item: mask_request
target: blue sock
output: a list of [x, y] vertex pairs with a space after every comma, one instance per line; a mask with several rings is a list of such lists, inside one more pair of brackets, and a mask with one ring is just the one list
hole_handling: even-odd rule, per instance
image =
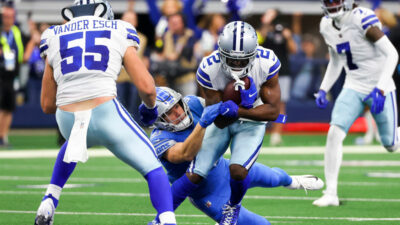
[[249, 176], [251, 181], [250, 184], [250, 188], [255, 187], [274, 187], [290, 185], [292, 181], [290, 176], [283, 170], [279, 168], [269, 168], [269, 167], [259, 163], [255, 163], [251, 169], [249, 171], [248, 177]]
[[239, 203], [240, 203], [246, 192], [249, 186], [250, 182], [250, 178], [249, 176], [245, 176], [247, 177], [243, 180], [240, 180], [240, 181], [232, 179], [232, 176], [230, 179], [231, 194], [230, 201], [231, 205], [235, 205]]
[[199, 185], [197, 184], [192, 183], [185, 174], [184, 175], [175, 181], [172, 185], [173, 204], [174, 210], [181, 204], [192, 191], [196, 189]]
[[172, 200], [171, 187], [170, 187], [168, 179], [162, 167], [157, 168], [151, 171], [145, 175], [145, 179], [147, 180], [149, 189], [150, 197], [152, 203], [154, 208], [158, 211], [158, 215], [164, 212], [170, 211], [173, 212]]
[[67, 146], [68, 142], [65, 142], [61, 148], [58, 154], [53, 170], [52, 178], [50, 183], [58, 186], [62, 188], [64, 188], [63, 187], [74, 170], [77, 163], [72, 162], [70, 163], [65, 163], [63, 160]]

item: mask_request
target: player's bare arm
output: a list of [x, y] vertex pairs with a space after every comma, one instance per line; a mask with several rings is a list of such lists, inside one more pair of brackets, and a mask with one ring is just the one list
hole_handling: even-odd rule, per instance
[[239, 107], [238, 116], [241, 117], [250, 119], [258, 121], [272, 121], [276, 120], [279, 115], [280, 95], [280, 88], [278, 80], [278, 76], [276, 75], [262, 85], [259, 94], [264, 104], [261, 105], [254, 108], [248, 109], [242, 108], [244, 107]]
[[200, 124], [197, 124], [193, 131], [184, 142], [178, 142], [164, 153], [163, 157], [170, 162], [178, 164], [187, 161], [192, 161], [197, 154], [200, 149], [205, 132], [206, 128], [201, 127]]
[[46, 58], [46, 63], [43, 77], [42, 81], [41, 100], [41, 106], [44, 113], [49, 114], [53, 114], [55, 113], [57, 108], [56, 103], [57, 84], [56, 83], [53, 76], [53, 71]]
[[384, 36], [384, 34], [378, 27], [374, 26], [370, 27], [372, 28], [369, 28], [365, 35], [366, 35], [367, 39], [372, 42], [374, 43]]
[[202, 87], [200, 87], [201, 92], [204, 94], [205, 98], [206, 106], [218, 103], [218, 102], [222, 101], [222, 97], [223, 93], [222, 91], [217, 91], [209, 89]]
[[136, 48], [132, 46], [127, 48], [124, 57], [124, 66], [130, 77], [132, 81], [138, 89], [141, 98], [145, 104], [149, 107], [153, 107], [155, 104], [156, 93], [155, 88], [155, 84], [154, 80], [137, 54]]

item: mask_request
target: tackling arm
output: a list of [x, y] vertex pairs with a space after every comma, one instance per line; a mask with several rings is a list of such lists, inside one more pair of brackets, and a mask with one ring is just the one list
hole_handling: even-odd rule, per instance
[[130, 77], [133, 82], [138, 89], [140, 96], [147, 108], [151, 109], [155, 107], [156, 92], [155, 87], [155, 83], [153, 78], [147, 70], [141, 59], [138, 57], [137, 52], [135, 47], [132, 46], [127, 48], [124, 57], [124, 66]]
[[333, 85], [339, 77], [343, 67], [340, 62], [338, 54], [330, 47], [328, 48], [329, 52], [330, 60], [326, 71], [322, 82], [320, 88], [320, 90], [327, 92], [331, 89]]
[[278, 76], [274, 76], [269, 80], [262, 85], [259, 93], [262, 100], [264, 104], [261, 105], [254, 108], [246, 109], [242, 107], [239, 107], [238, 116], [241, 117], [250, 119], [258, 121], [275, 121], [279, 115], [279, 108], [281, 95], [280, 88], [278, 80]]
[[398, 61], [399, 56], [394, 46], [383, 32], [376, 26], [371, 26], [366, 33], [366, 36], [370, 42], [371, 41], [378, 50], [384, 54], [386, 58], [383, 65], [380, 67], [382, 68], [379, 81], [378, 80], [377, 88], [383, 92], [386, 84], [388, 80], [390, 80], [392, 76]]
[[44, 113], [49, 114], [53, 114], [55, 113], [57, 108], [56, 103], [57, 84], [56, 83], [53, 76], [53, 71], [46, 58], [44, 74], [42, 80], [41, 101], [41, 106]]

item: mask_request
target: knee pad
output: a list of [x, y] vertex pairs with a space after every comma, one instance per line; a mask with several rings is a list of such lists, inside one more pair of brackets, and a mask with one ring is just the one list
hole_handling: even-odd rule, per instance
[[343, 129], [336, 125], [331, 125], [328, 132], [327, 138], [327, 142], [336, 143], [342, 143], [345, 137], [346, 137], [346, 133]]

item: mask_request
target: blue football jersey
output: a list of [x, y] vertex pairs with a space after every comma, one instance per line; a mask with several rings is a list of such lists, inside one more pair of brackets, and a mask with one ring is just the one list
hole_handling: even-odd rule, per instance
[[162, 157], [164, 153], [178, 142], [184, 142], [191, 133], [199, 120], [203, 112], [204, 106], [203, 101], [200, 97], [194, 96], [187, 96], [182, 99], [188, 104], [193, 120], [193, 124], [185, 130], [177, 132], [165, 131], [167, 130], [154, 129], [151, 134], [150, 139], [155, 148], [157, 156], [160, 160], [167, 171], [168, 176], [171, 183], [183, 175], [186, 171], [190, 163], [191, 162], [186, 162], [179, 164], [174, 164], [169, 162]]

